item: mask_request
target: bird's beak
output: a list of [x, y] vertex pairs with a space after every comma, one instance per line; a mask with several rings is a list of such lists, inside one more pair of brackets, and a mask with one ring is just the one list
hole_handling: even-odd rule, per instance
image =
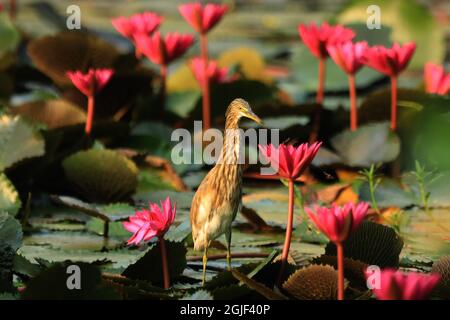
[[262, 125], [263, 123], [263, 122], [256, 114], [251, 111], [247, 112], [245, 112], [244, 116], [256, 122], [257, 123]]

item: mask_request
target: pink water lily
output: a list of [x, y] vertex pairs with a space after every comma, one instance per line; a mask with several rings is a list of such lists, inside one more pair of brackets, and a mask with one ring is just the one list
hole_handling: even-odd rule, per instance
[[114, 70], [110, 69], [94, 69], [90, 68], [86, 74], [81, 71], [69, 71], [66, 73], [68, 78], [72, 81], [73, 85], [88, 98], [87, 114], [85, 127], [85, 131], [86, 135], [90, 135], [92, 128], [94, 115], [95, 105], [95, 94], [102, 90], [110, 80], [114, 73]]
[[344, 300], [344, 261], [343, 242], [348, 239], [351, 233], [357, 230], [357, 229], [368, 213], [369, 203], [361, 202], [356, 205], [352, 203], [349, 203], [341, 207], [333, 203], [331, 207], [320, 207], [316, 205], [312, 208], [305, 208], [305, 211], [316, 226], [323, 233], [336, 245], [337, 251], [338, 273], [338, 300]]
[[446, 73], [444, 67], [441, 65], [437, 65], [429, 62], [425, 64], [424, 71], [424, 75], [425, 89], [427, 93], [442, 95], [447, 95], [450, 91], [450, 73]]
[[152, 12], [144, 12], [142, 13], [134, 14], [128, 18], [123, 16], [115, 18], [111, 21], [116, 30], [125, 37], [132, 40], [136, 34], [145, 34], [149, 35], [155, 31], [159, 27], [164, 18]]
[[[375, 295], [378, 300], [424, 300], [428, 298], [434, 288], [439, 282], [441, 278], [439, 274], [426, 274], [414, 272], [404, 273], [403, 272], [391, 269], [385, 269], [381, 271], [379, 285], [379, 287], [372, 289]], [[367, 273], [367, 277], [371, 276], [371, 273]]]
[[[205, 80], [209, 81], [211, 83], [223, 83], [232, 81], [234, 77], [229, 77], [228, 72], [229, 74], [229, 69], [226, 67], [219, 67], [216, 61], [209, 60], [206, 69], [204, 65], [204, 59], [197, 57], [191, 60], [190, 67], [197, 81], [202, 85]], [[206, 70], [206, 76], [204, 75]]]
[[199, 3], [190, 3], [186, 4], [183, 4], [179, 6], [180, 13], [185, 19], [197, 32], [202, 33], [206, 33], [214, 27], [221, 19], [228, 9], [227, 5], [212, 4], [210, 3], [203, 6]]
[[288, 210], [288, 214], [285, 239], [281, 259], [281, 267], [278, 276], [278, 285], [280, 285], [282, 280], [287, 263], [290, 247], [293, 227], [294, 211], [294, 194], [295, 196], [294, 183], [295, 179], [299, 177], [310, 164], [316, 155], [322, 143], [320, 142], [316, 142], [311, 145], [304, 143], [296, 147], [292, 145], [281, 144], [278, 148], [271, 144], [267, 145], [259, 145], [259, 148], [264, 157], [269, 161], [273, 169], [276, 170], [281, 177], [288, 179], [288, 189], [289, 195]]
[[327, 49], [330, 56], [333, 60], [343, 71], [347, 73], [349, 82], [350, 106], [350, 127], [352, 131], [356, 131], [358, 121], [356, 99], [357, 101], [356, 92], [355, 74], [363, 65], [365, 57], [365, 52], [367, 48], [367, 42], [363, 41], [354, 43], [348, 40], [348, 42], [331, 44], [327, 45]]
[[320, 207], [316, 205], [312, 208], [305, 208], [305, 211], [320, 231], [322, 231], [333, 243], [342, 242], [346, 240], [350, 234], [356, 230], [366, 215], [369, 207], [368, 203], [364, 202], [361, 202], [356, 205], [352, 203], [349, 203], [343, 206], [339, 206], [333, 203], [330, 208], [326, 207]]
[[297, 179], [301, 174], [312, 161], [319, 149], [322, 143], [320, 142], [316, 142], [312, 144], [304, 143], [296, 147], [292, 145], [280, 144], [278, 148], [271, 144], [266, 146], [260, 145], [259, 148], [261, 152], [270, 162], [272, 167], [283, 177], [289, 179]]
[[180, 34], [176, 32], [167, 33], [164, 37], [159, 32], [155, 32], [152, 36], [141, 34], [135, 36], [136, 45], [143, 54], [152, 62], [159, 65], [167, 65], [185, 53], [194, 42], [194, 36], [187, 34]]
[[317, 141], [320, 127], [322, 107], [324, 97], [326, 73], [326, 60], [329, 55], [327, 50], [327, 46], [335, 44], [347, 42], [351, 40], [355, 37], [355, 33], [352, 30], [341, 25], [331, 26], [327, 23], [323, 23], [319, 26], [314, 23], [307, 25], [301, 23], [298, 27], [298, 31], [301, 39], [313, 56], [318, 59], [318, 84], [316, 98], [317, 107], [314, 114], [313, 124], [313, 128], [310, 134], [309, 142], [312, 143]]
[[390, 77], [391, 81], [391, 129], [395, 131], [397, 128], [397, 82], [398, 76], [408, 65], [415, 51], [416, 47], [415, 43], [410, 42], [401, 46], [397, 43], [394, 43], [392, 47], [388, 48], [381, 46], [375, 46], [368, 48], [365, 52], [365, 64], [374, 69]]
[[127, 244], [133, 244], [137, 245], [143, 241], [148, 241], [157, 236], [158, 239], [161, 255], [163, 274], [164, 288], [167, 289], [170, 287], [170, 277], [168, 264], [167, 251], [164, 236], [174, 221], [176, 213], [176, 203], [172, 205], [169, 196], [163, 201], [161, 201], [161, 206], [159, 206], [155, 203], [150, 203], [149, 208], [136, 212], [134, 216], [129, 217], [129, 221], [123, 223], [124, 228], [128, 231], [132, 232], [133, 236], [128, 240]]
[[124, 228], [129, 231], [134, 233], [127, 243], [137, 245], [141, 242], [150, 240], [155, 236], [159, 238], [163, 237], [172, 224], [176, 214], [176, 205], [172, 205], [168, 196], [164, 201], [161, 202], [161, 207], [154, 203], [149, 203], [149, 209], [146, 209], [136, 212], [135, 215], [130, 217], [128, 222], [123, 223]]

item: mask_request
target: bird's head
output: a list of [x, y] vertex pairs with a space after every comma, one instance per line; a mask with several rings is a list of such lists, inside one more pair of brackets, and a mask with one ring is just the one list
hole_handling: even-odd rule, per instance
[[231, 123], [235, 123], [239, 122], [240, 119], [244, 117], [252, 120], [258, 123], [258, 124], [262, 124], [262, 120], [253, 112], [248, 102], [240, 98], [237, 98], [232, 101], [227, 110], [226, 114], [227, 122]]

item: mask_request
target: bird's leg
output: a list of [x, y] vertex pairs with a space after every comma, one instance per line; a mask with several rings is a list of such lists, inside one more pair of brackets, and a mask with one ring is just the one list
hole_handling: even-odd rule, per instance
[[207, 260], [207, 256], [208, 248], [210, 243], [208, 242], [205, 246], [204, 250], [203, 259], [203, 267], [202, 282], [202, 286], [206, 285], [205, 284], [206, 278], [206, 272]]
[[227, 250], [227, 260], [228, 270], [231, 270], [231, 234], [232, 236], [231, 226], [227, 232], [226, 232]]

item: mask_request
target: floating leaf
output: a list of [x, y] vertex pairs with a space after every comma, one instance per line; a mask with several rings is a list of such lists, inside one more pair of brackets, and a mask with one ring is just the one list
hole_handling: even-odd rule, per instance
[[182, 298], [179, 300], [213, 300], [211, 293], [205, 290], [198, 290], [191, 294], [188, 294], [186, 295]]
[[[399, 264], [399, 256], [404, 244], [403, 240], [399, 237], [393, 229], [389, 227], [369, 221], [363, 221], [355, 232], [343, 243], [344, 251], [346, 257], [366, 263], [370, 265], [376, 265], [382, 268], [398, 268]], [[333, 243], [329, 243], [325, 249], [325, 254], [327, 255], [336, 256], [336, 247]]]
[[3, 246], [7, 246], [11, 248], [14, 252], [18, 250], [22, 243], [22, 229], [19, 221], [15, 219], [6, 213], [4, 212], [0, 212], [0, 244]]
[[51, 99], [51, 100], [31, 102], [12, 109], [12, 113], [20, 115], [34, 122], [45, 124], [50, 129], [79, 124], [86, 122], [86, 116], [85, 112], [69, 102], [61, 99]]
[[300, 269], [290, 276], [287, 281], [283, 285], [283, 289], [287, 291], [291, 295], [298, 299], [305, 300], [336, 300], [337, 296], [337, 271], [330, 266], [312, 265], [305, 268]]
[[19, 210], [21, 206], [21, 202], [18, 193], [14, 187], [4, 173], [0, 173], [0, 191], [1, 189], [0, 198], [0, 212], [5, 212], [11, 215], [11, 216], [15, 216]]
[[201, 96], [200, 92], [196, 90], [191, 90], [193, 91], [174, 92], [168, 95], [166, 102], [167, 108], [165, 109], [171, 112], [182, 118], [188, 117], [191, 112], [195, 107]]
[[76, 32], [64, 32], [51, 36], [47, 36], [31, 41], [28, 47], [28, 53], [34, 64], [37, 68], [51, 78], [60, 85], [70, 85], [71, 82], [66, 75], [66, 71], [79, 70], [86, 72], [90, 68], [109, 68], [113, 67], [114, 61], [118, 58], [119, 54], [116, 48], [105, 41], [94, 35]]
[[43, 155], [45, 151], [45, 144], [43, 139], [39, 133], [30, 125], [21, 118], [17, 116], [0, 115], [0, 171], [2, 171], [15, 163], [24, 159]]
[[[103, 283], [100, 271], [97, 267], [90, 264], [75, 262], [68, 262], [57, 264], [44, 271], [27, 283], [26, 290], [21, 294], [21, 299], [28, 300], [94, 300], [111, 300], [119, 298], [118, 294], [110, 287]], [[80, 284], [79, 289], [70, 289], [69, 285], [76, 285], [76, 280], [77, 272], [79, 272], [79, 278]]]
[[[147, 280], [155, 284], [162, 284], [163, 279], [161, 255], [159, 242], [147, 250], [147, 252], [137, 262], [127, 267], [122, 274], [123, 275], [131, 279]], [[166, 241], [167, 258], [169, 267], [170, 280], [172, 281], [181, 275], [186, 266], [186, 249], [183, 243], [177, 242]]]
[[400, 141], [397, 135], [391, 131], [387, 122], [379, 123], [366, 125], [359, 127], [357, 131], [353, 132], [348, 129], [331, 138], [331, 144], [338, 153], [344, 164], [355, 167], [367, 167], [375, 163], [384, 162], [389, 162], [395, 160], [399, 154], [400, 150]]
[[119, 201], [127, 198], [133, 193], [137, 186], [137, 178], [138, 170], [136, 166], [132, 161], [112, 150], [108, 150], [90, 149], [92, 150], [82, 151], [70, 156], [63, 161], [63, 168], [68, 179], [81, 194], [87, 199], [94, 202], [110, 202]]

